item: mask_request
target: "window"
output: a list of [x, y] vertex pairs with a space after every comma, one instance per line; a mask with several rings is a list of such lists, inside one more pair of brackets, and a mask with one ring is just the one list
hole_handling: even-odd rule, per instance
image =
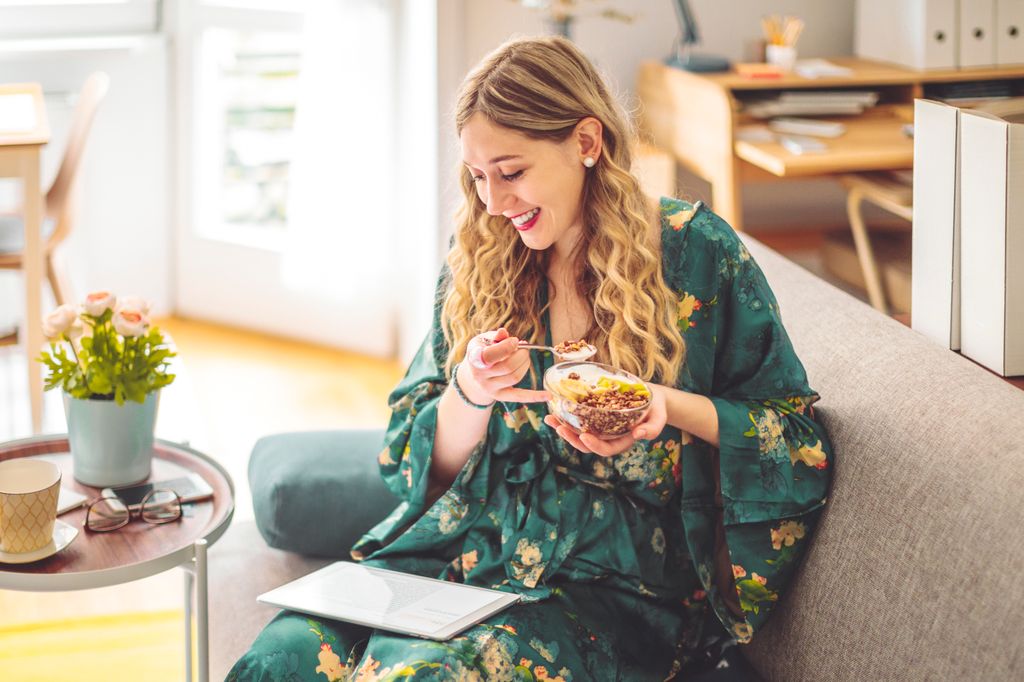
[[162, 0], [0, 0], [0, 38], [15, 38], [20, 39], [50, 37], [148, 33], [159, 30]]
[[280, 230], [286, 228], [290, 168], [294, 151], [294, 123], [301, 56], [300, 37], [294, 33], [247, 32], [223, 29], [208, 29], [203, 46], [215, 56], [216, 61], [206, 79], [207, 97], [222, 93], [222, 109], [215, 121], [223, 127], [222, 166], [217, 216], [224, 225], [262, 229]]

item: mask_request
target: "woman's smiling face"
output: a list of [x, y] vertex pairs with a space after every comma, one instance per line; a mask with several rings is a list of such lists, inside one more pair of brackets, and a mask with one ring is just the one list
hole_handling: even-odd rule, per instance
[[577, 133], [572, 134], [563, 143], [534, 139], [513, 130], [497, 125], [478, 112], [468, 120], [460, 135], [463, 161], [475, 184], [478, 196], [491, 216], [504, 216], [529, 249], [542, 250], [557, 244], [568, 254], [581, 232], [581, 202], [586, 169], [580, 159], [581, 142]]

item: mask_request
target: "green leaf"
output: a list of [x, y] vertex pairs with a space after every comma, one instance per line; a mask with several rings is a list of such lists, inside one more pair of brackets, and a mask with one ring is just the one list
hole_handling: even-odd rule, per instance
[[92, 329], [92, 335], [80, 339], [77, 355], [69, 355], [66, 345], [51, 342], [48, 350], [41, 351], [36, 360], [46, 368], [45, 386], [48, 391], [59, 386], [70, 395], [77, 398], [109, 397], [121, 405], [127, 400], [143, 403], [147, 395], [174, 382], [175, 375], [168, 372], [169, 360], [177, 355], [166, 342], [159, 330], [153, 327], [141, 337], [122, 339], [111, 324], [113, 313], [109, 310], [97, 317], [82, 314], [82, 318]]
[[752, 611], [756, 614], [759, 613], [759, 607], [761, 602], [769, 602], [778, 600], [778, 594], [771, 590], [752, 578], [737, 581], [736, 585], [741, 607], [744, 611]]
[[86, 373], [86, 382], [96, 394], [107, 394], [113, 391], [112, 373], [109, 367], [103, 366], [95, 363], [90, 366]]
[[521, 665], [517, 665], [514, 670], [518, 674], [520, 682], [534, 682], [535, 679], [531, 671], [526, 667]]
[[146, 391], [144, 386], [138, 382], [134, 382], [125, 386], [125, 396], [129, 399], [140, 404], [145, 402], [146, 395]]

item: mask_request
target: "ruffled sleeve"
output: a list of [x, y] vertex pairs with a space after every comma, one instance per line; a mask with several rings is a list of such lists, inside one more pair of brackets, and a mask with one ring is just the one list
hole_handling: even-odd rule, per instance
[[381, 474], [386, 484], [396, 496], [418, 510], [422, 510], [428, 498], [430, 462], [436, 428], [438, 403], [447, 385], [444, 369], [448, 350], [440, 324], [440, 315], [447, 272], [446, 268], [441, 275], [436, 293], [432, 328], [411, 363], [405, 376], [387, 399], [392, 413], [385, 437], [384, 446], [378, 457]]
[[683, 463], [683, 516], [690, 548], [713, 609], [734, 639], [748, 642], [784, 593], [805, 550], [826, 498], [832, 458], [826, 430], [814, 419], [812, 405], [820, 398], [808, 385], [805, 371], [782, 324], [779, 306], [761, 270], [732, 229], [717, 216], [705, 209], [694, 218], [687, 250], [699, 249], [714, 265], [703, 298], [710, 301], [700, 321], [714, 354], [704, 359], [711, 385], [704, 387], [718, 414], [719, 448], [700, 443]]

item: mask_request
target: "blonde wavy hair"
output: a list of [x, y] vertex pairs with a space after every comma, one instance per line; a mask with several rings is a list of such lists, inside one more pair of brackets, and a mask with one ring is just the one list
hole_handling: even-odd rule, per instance
[[[558, 37], [512, 40], [491, 53], [465, 78], [458, 97], [455, 118], [459, 135], [473, 114], [480, 113], [491, 122], [533, 138], [559, 143], [567, 140], [582, 119], [593, 116], [603, 124], [603, 149], [599, 164], [587, 171], [582, 194], [582, 236], [573, 255], [578, 294], [590, 304], [594, 321], [584, 337], [599, 349], [598, 359], [644, 378], [674, 384], [684, 357], [684, 344], [677, 326], [677, 298], [663, 280], [660, 247], [653, 234], [651, 210], [636, 178], [630, 173], [634, 130], [595, 68], [571, 41]], [[513, 336], [542, 343], [542, 291], [547, 274], [548, 252], [529, 249], [513, 232], [506, 217], [488, 215], [468, 172], [460, 167], [460, 183], [465, 199], [457, 215], [453, 245], [447, 259], [450, 273], [441, 314], [442, 327], [450, 350], [446, 365], [447, 374], [462, 359], [468, 341], [481, 331], [505, 326]]]

